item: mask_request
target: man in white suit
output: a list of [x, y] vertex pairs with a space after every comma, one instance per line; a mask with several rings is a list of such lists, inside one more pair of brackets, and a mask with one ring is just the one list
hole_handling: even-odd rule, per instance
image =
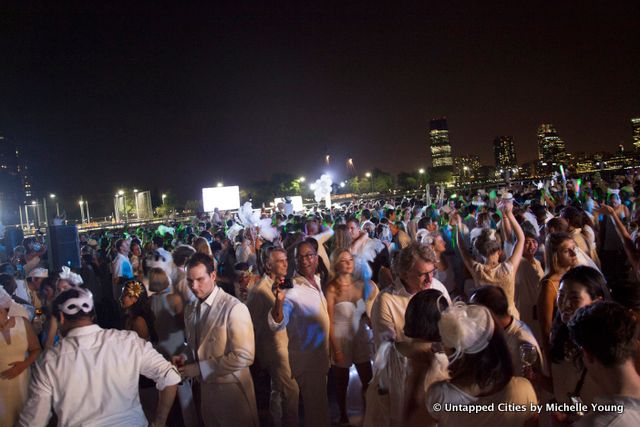
[[204, 425], [213, 427], [258, 426], [257, 409], [253, 383], [248, 367], [253, 363], [255, 350], [253, 326], [247, 306], [215, 285], [216, 275], [214, 261], [209, 255], [196, 253], [187, 261], [187, 283], [197, 299], [185, 308], [185, 320], [187, 340], [189, 349], [188, 354], [174, 356], [173, 360], [183, 377], [195, 378], [200, 386], [200, 401], [199, 409]]

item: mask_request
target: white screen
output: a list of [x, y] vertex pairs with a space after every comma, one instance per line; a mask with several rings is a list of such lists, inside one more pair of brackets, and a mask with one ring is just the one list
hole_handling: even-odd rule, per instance
[[213, 212], [215, 208], [222, 210], [228, 210], [239, 209], [240, 205], [240, 201], [239, 186], [228, 186], [224, 187], [202, 188], [203, 200], [203, 207], [205, 212]]
[[[299, 212], [304, 210], [303, 201], [301, 196], [294, 196], [290, 197], [294, 213], [295, 212]], [[285, 203], [285, 202], [284, 198], [278, 198], [274, 199], [275, 206], [277, 206], [279, 202], [280, 203]]]

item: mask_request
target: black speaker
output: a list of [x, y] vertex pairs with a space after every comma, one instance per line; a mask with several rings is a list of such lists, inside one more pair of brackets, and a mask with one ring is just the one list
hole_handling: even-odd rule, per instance
[[7, 227], [5, 231], [4, 244], [6, 248], [7, 254], [10, 258], [13, 254], [13, 249], [17, 246], [21, 245], [24, 238], [24, 234], [22, 229], [18, 227]]
[[66, 225], [59, 226], [50, 226], [47, 230], [47, 248], [49, 263], [49, 268], [51, 272], [60, 272], [62, 266], [66, 266], [70, 268], [81, 268], [80, 260], [79, 239], [77, 228], [75, 225], [70, 226]]

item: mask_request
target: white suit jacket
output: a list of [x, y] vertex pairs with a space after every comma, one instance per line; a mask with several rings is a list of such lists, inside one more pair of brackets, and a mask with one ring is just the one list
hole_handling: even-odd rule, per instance
[[185, 309], [185, 319], [187, 342], [193, 357], [199, 363], [201, 374], [200, 380], [205, 383], [240, 383], [245, 393], [253, 393], [253, 387], [249, 367], [253, 363], [255, 352], [254, 331], [250, 315], [247, 307], [234, 297], [228, 294], [216, 286], [211, 294], [202, 304], [201, 310], [199, 343], [196, 347], [197, 309], [198, 300], [191, 302]]

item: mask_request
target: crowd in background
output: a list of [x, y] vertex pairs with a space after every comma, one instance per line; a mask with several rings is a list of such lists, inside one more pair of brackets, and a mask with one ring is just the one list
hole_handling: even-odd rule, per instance
[[[0, 402], [0, 426], [27, 422], [32, 369], [66, 338], [56, 310], [56, 298], [70, 289], [87, 289], [92, 295], [95, 323], [102, 328], [132, 331], [177, 368], [183, 378], [166, 418], [167, 425], [351, 425], [347, 388], [354, 385], [349, 372], [356, 372], [361, 385], [363, 414], [358, 422], [368, 426], [432, 425], [640, 425], [640, 387], [637, 318], [640, 308], [639, 274], [640, 176], [630, 173], [603, 181], [598, 176], [523, 184], [513, 183], [502, 188], [380, 200], [356, 200], [294, 213], [290, 203], [255, 211], [247, 204], [237, 212], [204, 213], [190, 222], [90, 231], [79, 234], [81, 268], [49, 271], [48, 252], [42, 234], [26, 238], [20, 247], [8, 248], [0, 268], [0, 284], [9, 298], [0, 295]], [[151, 420], [160, 403], [154, 380], [140, 375], [137, 394], [146, 418]], [[269, 376], [269, 402], [256, 401], [254, 384]], [[218, 357], [199, 352], [205, 338], [221, 342]], [[205, 319], [212, 306], [225, 307], [223, 324]], [[225, 412], [212, 401], [223, 394], [233, 397], [234, 407]], [[495, 403], [496, 410], [473, 414], [462, 408]], [[535, 411], [532, 405], [555, 403], [554, 411]], [[519, 404], [521, 409], [497, 410], [499, 403]], [[203, 358], [225, 358], [206, 368], [202, 364]], [[336, 418], [331, 420], [330, 399], [337, 405]], [[51, 424], [67, 416], [52, 411]], [[215, 291], [198, 283], [212, 279]], [[229, 383], [238, 384], [234, 392], [222, 386]], [[460, 405], [444, 411], [445, 404]]]

